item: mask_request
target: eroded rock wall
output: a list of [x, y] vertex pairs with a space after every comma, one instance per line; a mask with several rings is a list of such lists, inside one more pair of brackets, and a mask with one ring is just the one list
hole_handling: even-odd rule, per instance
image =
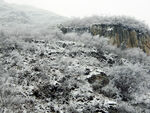
[[112, 25], [96, 24], [90, 27], [90, 31], [92, 35], [97, 35], [101, 36], [110, 37], [110, 42], [115, 45], [117, 45], [117, 47], [127, 48], [131, 48], [138, 47], [140, 48], [149, 55], [150, 53], [150, 36], [148, 32], [143, 32], [137, 29], [131, 28], [129, 28], [120, 24], [116, 25]]
[[93, 36], [96, 35], [108, 37], [110, 38], [110, 43], [114, 45], [117, 45], [117, 47], [126, 48], [131, 48], [138, 47], [142, 49], [143, 51], [149, 55], [150, 55], [150, 35], [146, 30], [145, 32], [141, 31], [140, 30], [135, 28], [131, 28], [127, 26], [125, 26], [121, 24], [94, 24], [89, 27], [81, 27], [83, 28], [75, 27], [62, 27], [61, 30], [63, 33], [74, 32], [81, 33], [88, 32], [92, 34]]

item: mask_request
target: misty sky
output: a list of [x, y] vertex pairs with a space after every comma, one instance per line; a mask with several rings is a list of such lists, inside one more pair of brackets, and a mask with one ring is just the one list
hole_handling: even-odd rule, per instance
[[10, 3], [14, 3], [18, 4], [29, 5], [43, 9], [45, 9], [61, 15], [69, 17], [81, 17], [95, 15], [109, 16], [114, 15], [125, 15], [133, 17], [135, 17], [138, 19], [145, 21], [150, 27], [150, 0], [4, 0]]

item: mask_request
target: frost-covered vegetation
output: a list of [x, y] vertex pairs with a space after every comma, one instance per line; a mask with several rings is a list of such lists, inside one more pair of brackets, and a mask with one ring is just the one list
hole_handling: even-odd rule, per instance
[[[79, 34], [77, 33], [70, 33], [64, 34], [56, 27], [46, 24], [33, 24], [31, 25], [26, 23], [20, 24], [13, 22], [8, 25], [9, 26], [1, 24], [0, 27], [0, 112], [3, 113], [149, 113], [150, 109], [150, 57], [145, 54], [142, 50], [138, 48], [126, 49], [122, 50], [109, 44], [109, 38], [105, 37], [93, 36], [88, 33]], [[74, 21], [75, 26], [80, 21]], [[82, 20], [79, 25], [85, 24]], [[97, 22], [95, 17], [93, 24]], [[125, 23], [123, 18], [121, 22]], [[15, 27], [11, 27], [12, 23]], [[90, 19], [89, 24], [92, 23]], [[115, 24], [114, 20], [111, 21]]]
[[5, 113], [6, 112], [48, 112], [77, 113], [96, 113], [100, 112], [119, 113], [149, 113], [150, 107], [150, 96], [149, 92], [150, 84], [150, 72], [149, 68], [150, 64], [150, 58], [138, 48], [129, 49], [122, 51], [114, 46], [108, 45], [108, 38], [95, 36], [94, 37], [87, 33], [80, 35], [75, 33], [63, 34], [58, 30], [40, 31], [32, 31], [26, 32], [10, 30], [8, 31], [5, 29], [1, 30], [0, 57], [0, 65], [1, 71], [0, 88], [1, 92], [0, 97], [0, 111]]
[[122, 24], [123, 26], [139, 30], [139, 31], [146, 32], [150, 33], [150, 31], [148, 25], [147, 25], [143, 22], [135, 19], [132, 17], [119, 16], [115, 17], [117, 16], [112, 17], [100, 16], [93, 16], [89, 17], [86, 17], [81, 19], [79, 18], [71, 19], [71, 20], [64, 23], [63, 24], [64, 27], [88, 27], [94, 24], [98, 24], [113, 25]]

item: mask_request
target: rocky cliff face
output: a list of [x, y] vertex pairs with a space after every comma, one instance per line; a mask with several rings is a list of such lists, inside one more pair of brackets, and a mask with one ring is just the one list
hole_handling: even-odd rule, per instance
[[118, 46], [116, 47], [129, 48], [138, 47], [140, 48], [149, 55], [150, 53], [150, 36], [148, 32], [144, 32], [139, 30], [140, 29], [130, 28], [126, 26], [121, 25], [123, 24], [112, 25], [114, 24], [110, 25], [100, 24], [95, 24], [94, 26], [93, 24], [91, 28], [90, 26], [90, 31], [92, 34], [93, 35], [98, 35], [108, 37], [110, 37], [111, 40], [109, 41], [113, 44]]
[[91, 33], [93, 35], [97, 35], [107, 37], [111, 38], [110, 39], [110, 43], [114, 44], [112, 45], [117, 45], [117, 47], [121, 47], [122, 49], [127, 48], [131, 48], [138, 47], [140, 48], [149, 55], [150, 55], [150, 35], [148, 31], [143, 31], [139, 29], [134, 28], [127, 26], [125, 26], [122, 24], [117, 23], [119, 24], [94, 24], [88, 27], [62, 27], [61, 29], [63, 33], [74, 32], [82, 33], [87, 32]]

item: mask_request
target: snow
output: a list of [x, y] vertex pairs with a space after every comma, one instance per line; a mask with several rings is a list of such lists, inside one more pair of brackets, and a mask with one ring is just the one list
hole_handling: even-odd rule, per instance
[[[108, 40], [104, 37], [94, 36], [94, 37], [87, 33], [79, 34], [78, 33], [62, 34], [60, 30], [55, 27], [45, 24], [41, 26], [41, 24], [33, 23], [35, 25], [25, 24], [19, 24], [15, 21], [10, 21], [7, 27], [1, 24], [7, 23], [6, 21], [9, 14], [12, 13], [11, 16], [16, 17], [20, 20], [25, 19], [26, 15], [28, 21], [32, 23], [32, 19], [39, 18], [38, 21], [48, 16], [50, 19], [51, 15], [35, 9], [16, 8], [17, 6], [12, 7], [6, 4], [1, 7], [7, 12], [0, 10], [0, 15], [6, 15], [1, 21], [5, 22], [0, 24], [0, 71], [0, 112], [39, 112], [58, 112], [62, 113], [77, 112], [79, 113], [84, 112], [88, 113], [102, 110], [106, 113], [113, 109], [117, 109], [119, 113], [119, 110], [129, 111], [135, 113], [149, 110], [150, 100], [149, 84], [150, 78], [149, 74], [150, 58], [143, 51], [138, 48], [134, 48], [126, 50], [122, 50], [111, 45], [108, 45]], [[109, 21], [102, 21], [100, 17], [87, 18], [79, 21], [77, 20], [72, 23], [78, 26], [90, 25], [91, 23], [102, 22], [109, 24]], [[87, 80], [94, 75], [98, 75], [102, 73], [106, 74], [105, 78], [109, 80], [109, 83], [100, 88], [99, 86], [107, 81], [101, 82], [101, 77], [99, 84], [96, 83], [92, 84]], [[132, 18], [128, 23], [124, 23], [129, 20], [125, 18], [120, 20], [113, 18], [110, 22], [115, 24], [122, 21], [125, 26], [132, 23], [131, 27], [141, 28], [144, 24], [139, 23], [136, 27], [136, 21], [132, 21]], [[35, 14], [34, 18], [29, 14], [30, 11]], [[113, 60], [115, 62], [110, 65], [109, 59]], [[46, 23], [51, 20], [43, 20]], [[85, 20], [91, 20], [87, 24]], [[57, 23], [54, 18], [53, 24]], [[15, 27], [10, 26], [14, 23]], [[37, 14], [43, 17], [35, 16]], [[11, 7], [14, 12], [10, 11]], [[115, 19], [118, 22], [114, 23]], [[107, 30], [113, 30], [111, 28]]]

